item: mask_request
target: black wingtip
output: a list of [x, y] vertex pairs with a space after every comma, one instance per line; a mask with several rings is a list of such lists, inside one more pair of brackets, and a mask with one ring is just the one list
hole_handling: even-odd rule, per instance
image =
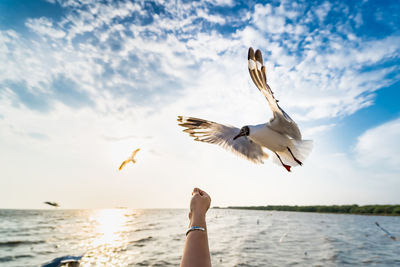
[[250, 47], [248, 51], [248, 59], [253, 59], [254, 57], [254, 51], [252, 47]]
[[261, 51], [258, 49], [257, 49], [255, 53], [255, 56], [256, 60], [262, 64], [263, 64], [263, 60]]

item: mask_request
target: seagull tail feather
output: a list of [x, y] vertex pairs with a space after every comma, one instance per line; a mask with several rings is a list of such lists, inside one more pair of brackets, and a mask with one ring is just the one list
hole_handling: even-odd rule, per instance
[[297, 159], [301, 161], [302, 162], [304, 162], [311, 152], [313, 148], [313, 141], [311, 140], [297, 140], [293, 139], [292, 142], [292, 146], [291, 150]]

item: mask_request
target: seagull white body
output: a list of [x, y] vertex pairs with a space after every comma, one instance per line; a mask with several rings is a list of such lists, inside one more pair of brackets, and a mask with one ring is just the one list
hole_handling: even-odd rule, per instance
[[265, 124], [260, 124], [252, 126], [248, 126], [250, 130], [249, 138], [254, 142], [262, 146], [267, 148], [272, 151], [282, 151], [286, 150], [288, 146], [291, 146], [291, 142], [289, 138], [277, 132], [270, 128], [269, 123], [263, 123]]
[[205, 142], [219, 145], [255, 163], [264, 163], [262, 162], [270, 156], [263, 150], [268, 149], [274, 153], [274, 162], [283, 166], [286, 170], [290, 172], [292, 166], [297, 166], [302, 165], [312, 148], [312, 140], [302, 140], [301, 133], [297, 125], [283, 109], [278, 104], [271, 89], [267, 83], [266, 72], [260, 49], [254, 53], [253, 49], [249, 47], [248, 60], [248, 67], [250, 75], [255, 85], [266, 98], [273, 113], [273, 117], [269, 122], [261, 124], [244, 126], [240, 129], [232, 126], [217, 123], [197, 118], [178, 116], [179, 125], [186, 128], [184, 131], [194, 138], [195, 141]]
[[122, 162], [122, 163], [119, 168], [119, 171], [121, 171], [124, 166], [130, 162], [134, 163], [132, 164], [136, 163], [136, 162], [135, 158], [134, 158], [136, 154], [140, 149], [140, 148], [137, 149], [134, 151], [133, 152], [129, 158]]

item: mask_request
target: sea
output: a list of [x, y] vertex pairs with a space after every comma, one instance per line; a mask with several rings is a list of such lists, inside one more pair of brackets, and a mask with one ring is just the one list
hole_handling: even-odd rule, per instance
[[[0, 266], [14, 267], [29, 266], [163, 266], [179, 266], [185, 241], [185, 234], [188, 224], [188, 211], [184, 209], [133, 209], [119, 208], [96, 210], [0, 210]], [[207, 214], [208, 232], [212, 266], [400, 266], [400, 217], [384, 216], [371, 216], [270, 211], [219, 209], [210, 209]], [[397, 239], [393, 240], [384, 230]], [[376, 222], [384, 229], [377, 227]]]

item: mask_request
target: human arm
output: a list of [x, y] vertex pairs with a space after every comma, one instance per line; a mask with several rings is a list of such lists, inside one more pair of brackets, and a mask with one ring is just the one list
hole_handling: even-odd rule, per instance
[[197, 230], [189, 232], [186, 238], [182, 259], [180, 267], [207, 267], [211, 266], [211, 261], [208, 243], [208, 239], [206, 222], [206, 213], [210, 206], [211, 200], [210, 196], [205, 192], [200, 189], [195, 188], [192, 193], [192, 198], [190, 204], [189, 221], [190, 219], [189, 228], [195, 226], [202, 227], [206, 230], [204, 231]]

